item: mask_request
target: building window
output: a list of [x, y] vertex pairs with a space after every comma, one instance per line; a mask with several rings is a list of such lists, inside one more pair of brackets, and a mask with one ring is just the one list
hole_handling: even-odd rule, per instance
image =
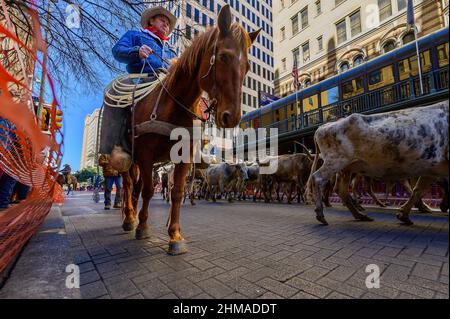
[[[293, 61], [297, 61], [297, 65], [298, 64], [300, 51], [299, 52], [299, 48], [297, 48], [292, 51], [293, 57]], [[297, 66], [298, 68], [298, 65]]]
[[378, 0], [379, 14], [380, 21], [382, 21], [388, 18], [392, 15], [392, 9], [391, 0]]
[[337, 6], [346, 0], [335, 0], [335, 6]]
[[285, 32], [285, 27], [282, 27], [280, 31], [281, 33], [281, 41], [285, 40], [286, 37]]
[[397, 0], [398, 10], [399, 11], [400, 11], [406, 8], [407, 6], [407, 0]]
[[291, 18], [292, 26], [292, 34], [294, 35], [298, 33], [299, 29], [298, 19], [298, 15], [295, 15], [295, 16]]
[[411, 32], [407, 33], [407, 34], [403, 36], [402, 41], [403, 45], [407, 44], [408, 43], [413, 42], [415, 39], [414, 32]]
[[192, 8], [190, 4], [188, 3], [187, 2], [186, 9], [186, 16], [190, 18], [192, 17], [191, 8]]
[[285, 8], [285, 4], [284, 0], [279, 1], [281, 2], [281, 7], [282, 9]]
[[321, 0], [317, 1], [316, 2], [316, 14], [319, 15], [322, 13], [321, 6]]
[[337, 41], [339, 45], [347, 40], [346, 27], [346, 23], [345, 19], [340, 22], [336, 24], [337, 34]]
[[353, 66], [357, 66], [362, 64], [364, 61], [364, 59], [362, 55], [358, 55], [354, 58], [353, 62]]
[[192, 37], [191, 31], [191, 27], [190, 25], [186, 25], [186, 30], [185, 28], [186, 32], [185, 30], [186, 34], [186, 37], [189, 41]]
[[386, 53], [387, 53], [395, 49], [395, 42], [392, 40], [387, 42], [383, 45], [383, 52]]
[[196, 7], [194, 10], [194, 18], [195, 22], [199, 23], [200, 21], [200, 13], [198, 9]]
[[342, 73], [350, 69], [350, 66], [348, 62], [344, 62], [340, 64], [339, 69], [340, 73]]
[[310, 56], [309, 41], [302, 45], [303, 62], [306, 62], [310, 60]]
[[356, 12], [350, 16], [351, 35], [353, 37], [361, 33], [361, 18], [360, 11], [358, 11]]
[[301, 17], [302, 29], [305, 29], [308, 25], [308, 7], [305, 7], [301, 12]]
[[311, 81], [312, 80], [308, 79], [304, 81], [303, 86], [305, 88], [309, 87], [310, 85], [311, 87]]
[[321, 35], [318, 39], [317, 37], [318, 45], [319, 52], [320, 51], [324, 50], [323, 49], [323, 38]]

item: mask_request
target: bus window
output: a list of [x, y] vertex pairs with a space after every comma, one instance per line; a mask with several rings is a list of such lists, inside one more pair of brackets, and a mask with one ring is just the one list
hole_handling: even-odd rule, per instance
[[439, 64], [439, 66], [440, 68], [448, 65], [449, 63], [449, 43], [445, 43], [445, 44], [438, 46], [437, 49]]
[[393, 71], [393, 67], [392, 66], [388, 66], [373, 72], [369, 74], [369, 82], [368, 84], [369, 90], [373, 90], [394, 83]]
[[[412, 76], [417, 76], [419, 72], [418, 69], [417, 56], [415, 55], [411, 57], [403, 60], [399, 62], [399, 74], [400, 80], [404, 80]], [[429, 72], [431, 64], [430, 51], [428, 50], [420, 54], [421, 58], [421, 62], [422, 72]]]
[[261, 114], [260, 123], [261, 127], [266, 127], [270, 126], [272, 120], [271, 119], [271, 112], [269, 112], [265, 114]]
[[363, 79], [362, 77], [346, 82], [342, 85], [343, 99], [347, 99], [364, 93], [364, 84]]
[[339, 94], [338, 87], [333, 87], [326, 91], [321, 92], [321, 103], [322, 107], [324, 106], [338, 102], [339, 98]]
[[274, 110], [274, 117], [273, 115], [274, 122], [278, 122], [285, 119], [284, 108], [285, 107], [281, 107], [281, 108]]
[[317, 94], [303, 99], [303, 112], [307, 112], [318, 108], [318, 96]]

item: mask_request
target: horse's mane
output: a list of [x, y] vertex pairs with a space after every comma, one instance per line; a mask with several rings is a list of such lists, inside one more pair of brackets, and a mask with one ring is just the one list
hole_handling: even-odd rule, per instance
[[[201, 58], [208, 50], [212, 50], [215, 41], [218, 35], [219, 29], [218, 27], [214, 27], [208, 29], [203, 33], [194, 38], [191, 45], [185, 49], [176, 62], [176, 63], [169, 68], [169, 74], [167, 75], [166, 82], [167, 86], [170, 86], [174, 80], [178, 78], [179, 73], [190, 74], [195, 73]], [[248, 48], [251, 46], [251, 41], [250, 37], [243, 27], [236, 23], [231, 24], [231, 31], [235, 39], [241, 44], [242, 50], [246, 53]]]

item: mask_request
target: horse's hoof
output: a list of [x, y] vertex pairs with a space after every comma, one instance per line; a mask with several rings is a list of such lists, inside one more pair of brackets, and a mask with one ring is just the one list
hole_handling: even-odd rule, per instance
[[122, 227], [124, 231], [129, 232], [134, 230], [136, 226], [136, 223], [134, 222], [123, 222]]
[[316, 219], [324, 225], [329, 225], [324, 216], [316, 216]]
[[362, 213], [357, 219], [361, 221], [374, 221], [374, 219], [366, 215], [362, 215]]
[[135, 233], [135, 237], [137, 240], [141, 240], [146, 239], [151, 237], [149, 228], [143, 228], [145, 229], [139, 228], [137, 228]]
[[400, 213], [399, 212], [396, 216], [398, 220], [399, 220], [404, 224], [410, 226], [408, 225], [413, 225], [413, 223], [409, 218], [408, 216], [404, 216], [404, 215]]
[[194, 206], [197, 204], [193, 201], [191, 201], [191, 205]]
[[185, 240], [180, 240], [182, 241], [169, 241], [169, 243], [168, 254], [173, 256], [180, 255], [186, 253], [187, 253], [187, 244]]

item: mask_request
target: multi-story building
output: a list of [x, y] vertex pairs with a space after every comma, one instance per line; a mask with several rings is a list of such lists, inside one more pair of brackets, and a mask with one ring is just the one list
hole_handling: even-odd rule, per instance
[[242, 101], [242, 110], [244, 114], [259, 107], [259, 90], [272, 94], [274, 90], [273, 86], [274, 74], [272, 14], [272, 0], [203, 0], [189, 1], [183, 0], [170, 2], [167, 6], [178, 18], [178, 25], [171, 39], [171, 43], [180, 52], [188, 45], [193, 37], [210, 26], [216, 24], [217, 17], [220, 10], [224, 5], [229, 4], [235, 21], [239, 23], [249, 32], [254, 31], [261, 28], [262, 30], [257, 40], [250, 50], [250, 60], [251, 68], [244, 82]]
[[[275, 95], [286, 96], [294, 91], [293, 71], [294, 57], [297, 58], [299, 82], [302, 88], [323, 80], [338, 73], [343, 72], [366, 61], [415, 40], [414, 33], [407, 24], [407, 0], [276, 0], [274, 4], [274, 23]], [[448, 0], [414, 0], [415, 20], [419, 37], [429, 34], [448, 25]]]
[[101, 117], [99, 120], [100, 113], [100, 109], [98, 108], [93, 111], [93, 113], [86, 116], [85, 121], [83, 133], [83, 138], [82, 151], [80, 165], [80, 170], [89, 167], [95, 167], [96, 163], [96, 156], [98, 149], [98, 144], [99, 138], [98, 136], [101, 125]]

